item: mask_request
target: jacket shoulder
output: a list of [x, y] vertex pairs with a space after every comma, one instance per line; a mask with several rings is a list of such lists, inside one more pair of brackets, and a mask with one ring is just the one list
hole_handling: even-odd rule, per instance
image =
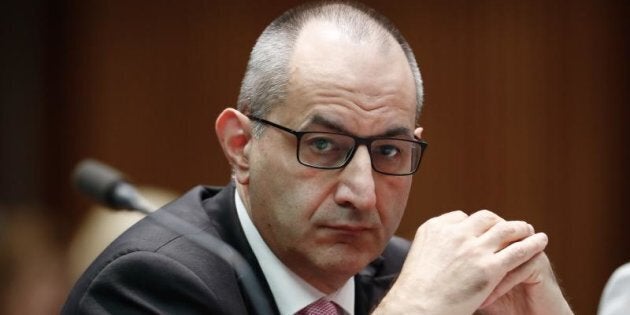
[[90, 282], [85, 292], [76, 303], [76, 312], [71, 312], [71, 308], [64, 309], [63, 314], [79, 313], [84, 314], [93, 314], [108, 313], [112, 314], [147, 313], [188, 314], [227, 313], [216, 294], [216, 288], [210, 287], [192, 270], [180, 262], [163, 254], [149, 251], [135, 251], [120, 256], [106, 265]]
[[[96, 313], [100, 313], [99, 308], [121, 307], [126, 304], [130, 307], [149, 310], [152, 306], [161, 313], [182, 313], [169, 311], [156, 300], [175, 301], [184, 301], [192, 306], [191, 311], [198, 305], [206, 313], [224, 313], [210, 309], [213, 298], [208, 298], [208, 302], [203, 303], [197, 299], [206, 295], [210, 297], [220, 283], [228, 292], [238, 292], [236, 279], [228, 264], [209, 251], [199, 250], [199, 244], [190, 241], [189, 235], [201, 234], [205, 233], [216, 236], [215, 225], [203, 208], [202, 202], [220, 193], [219, 189], [199, 186], [193, 189], [175, 201], [146, 217], [127, 230], [106, 248], [79, 279], [71, 291], [62, 313], [67, 314], [76, 314], [80, 308], [84, 311], [92, 310]], [[164, 294], [172, 289], [174, 297]], [[120, 313], [107, 310], [101, 310], [110, 313]]]

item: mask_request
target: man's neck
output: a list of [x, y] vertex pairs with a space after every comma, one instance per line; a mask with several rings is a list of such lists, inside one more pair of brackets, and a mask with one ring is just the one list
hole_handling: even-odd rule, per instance
[[293, 314], [309, 304], [321, 298], [325, 297], [334, 302], [343, 308], [347, 314], [354, 314], [355, 290], [354, 277], [351, 276], [335, 289], [328, 292], [324, 292], [311, 284], [307, 280], [300, 276], [291, 269], [276, 256], [265, 242], [253, 223], [249, 214], [245, 206], [246, 201], [242, 198], [238, 189], [235, 195], [235, 201], [238, 217], [246, 237], [260, 265], [264, 275], [268, 283], [281, 314]]

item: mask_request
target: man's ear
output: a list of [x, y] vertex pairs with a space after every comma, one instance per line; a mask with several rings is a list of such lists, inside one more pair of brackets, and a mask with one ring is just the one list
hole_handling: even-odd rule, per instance
[[225, 155], [233, 169], [236, 180], [241, 184], [248, 184], [249, 178], [249, 151], [251, 136], [251, 132], [249, 119], [242, 113], [232, 108], [227, 108], [219, 115], [215, 123], [215, 129], [217, 136]]
[[422, 127], [419, 127], [415, 129], [414, 134], [418, 139], [422, 139], [422, 135], [423, 129]]

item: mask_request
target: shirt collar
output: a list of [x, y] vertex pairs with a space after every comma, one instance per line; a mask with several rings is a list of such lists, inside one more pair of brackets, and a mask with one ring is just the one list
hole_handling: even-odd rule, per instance
[[235, 193], [235, 201], [238, 217], [248, 242], [254, 253], [260, 265], [264, 275], [269, 285], [281, 315], [292, 315], [308, 305], [323, 297], [334, 302], [342, 308], [349, 315], [354, 315], [355, 291], [354, 277], [352, 277], [338, 290], [327, 296], [309, 284], [292, 271], [279, 260], [267, 245], [251, 220], [237, 190]]

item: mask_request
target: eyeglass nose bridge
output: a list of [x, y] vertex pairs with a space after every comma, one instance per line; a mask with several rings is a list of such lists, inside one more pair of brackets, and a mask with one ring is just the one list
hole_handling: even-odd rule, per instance
[[374, 167], [374, 161], [372, 155], [371, 144], [376, 139], [354, 137], [350, 136], [353, 140], [353, 145], [349, 151], [346, 155], [345, 160], [338, 168], [345, 168], [352, 160], [356, 152], [361, 145], [365, 145], [370, 159], [371, 168], [376, 171], [381, 172]]

